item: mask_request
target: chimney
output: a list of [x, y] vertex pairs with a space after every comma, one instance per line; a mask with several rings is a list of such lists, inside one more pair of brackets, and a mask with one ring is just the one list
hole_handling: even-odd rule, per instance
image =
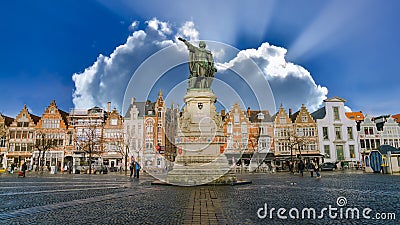
[[107, 112], [110, 113], [111, 111], [110, 112], [111, 106], [111, 102], [109, 102], [111, 101], [107, 102]]
[[251, 111], [249, 106], [247, 109], [247, 113], [248, 117], [250, 117], [250, 113]]
[[293, 109], [289, 108], [289, 118], [293, 117], [292, 116], [292, 110]]
[[136, 100], [135, 98], [131, 98], [131, 104], [134, 104]]

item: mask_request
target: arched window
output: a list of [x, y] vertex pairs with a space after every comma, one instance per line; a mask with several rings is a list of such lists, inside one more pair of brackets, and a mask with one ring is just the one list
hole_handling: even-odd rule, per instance
[[152, 121], [151, 120], [147, 120], [146, 123], [146, 132], [148, 135], [153, 133], [153, 128], [154, 126]]

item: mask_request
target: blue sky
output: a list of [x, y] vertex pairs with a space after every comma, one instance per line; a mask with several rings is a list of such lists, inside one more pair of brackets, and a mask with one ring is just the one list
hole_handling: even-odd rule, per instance
[[[145, 59], [162, 48], [152, 42], [174, 44], [176, 36], [186, 34], [189, 40], [203, 39], [226, 43], [250, 55], [268, 71], [273, 71], [267, 66], [272, 64], [271, 58], [257, 55], [267, 49], [268, 54], [276, 54], [295, 69], [304, 68], [299, 74], [286, 71], [273, 75], [266, 75], [276, 98], [275, 102], [297, 110], [303, 102], [311, 109], [321, 107], [323, 97], [339, 96], [347, 100], [347, 104], [352, 110], [374, 115], [399, 113], [400, 79], [398, 73], [400, 29], [398, 25], [400, 4], [397, 0], [375, 1], [370, 0], [336, 1], [304, 0], [292, 1], [287, 0], [275, 1], [208, 1], [194, 2], [169, 1], [168, 5], [159, 1], [80, 1], [76, 0], [42, 1], [20, 1], [4, 1], [0, 10], [0, 50], [0, 72], [2, 96], [0, 100], [0, 113], [14, 117], [22, 109], [24, 103], [35, 115], [41, 115], [51, 100], [55, 99], [59, 107], [65, 111], [74, 107], [74, 102], [80, 106], [104, 105], [111, 100], [114, 107], [121, 108], [121, 94], [128, 84], [129, 77]], [[89, 81], [90, 72], [96, 77]], [[143, 39], [148, 44], [141, 48]], [[168, 29], [163, 31], [163, 23]], [[101, 85], [108, 87], [102, 90]], [[106, 73], [114, 70], [113, 74]]]

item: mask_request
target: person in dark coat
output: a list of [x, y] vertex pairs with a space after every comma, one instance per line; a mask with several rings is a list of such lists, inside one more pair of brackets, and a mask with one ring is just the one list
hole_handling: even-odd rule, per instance
[[22, 171], [22, 177], [25, 177], [27, 168], [27, 166], [26, 162], [24, 162], [21, 169]]
[[315, 166], [313, 162], [311, 160], [308, 165], [308, 167], [311, 177], [313, 177], [314, 169], [315, 171]]
[[304, 164], [303, 160], [299, 160], [301, 161], [298, 163], [298, 169], [301, 176], [305, 175], [303, 173], [305, 168], [305, 164]]
[[136, 176], [136, 166], [135, 161], [132, 161], [130, 165], [130, 177], [131, 179], [133, 174], [135, 178]]

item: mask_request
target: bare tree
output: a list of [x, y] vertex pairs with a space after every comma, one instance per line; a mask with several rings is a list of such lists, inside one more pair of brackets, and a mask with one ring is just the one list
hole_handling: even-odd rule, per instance
[[121, 154], [125, 161], [124, 165], [125, 175], [127, 175], [127, 164], [129, 149], [129, 143], [130, 143], [129, 139], [126, 141], [124, 141], [122, 137], [117, 137], [116, 140], [108, 144], [114, 145], [113, 146], [117, 153]]
[[87, 126], [83, 128], [82, 129], [82, 133], [77, 136], [75, 140], [75, 142], [78, 148], [86, 154], [88, 155], [89, 173], [90, 174], [92, 174], [92, 158], [95, 156], [100, 156], [103, 151], [103, 139], [101, 129], [102, 128], [101, 124], [92, 124], [94, 125]]
[[39, 171], [39, 167], [41, 172], [43, 172], [43, 168], [45, 159], [45, 153], [52, 148], [57, 145], [57, 140], [52, 139], [45, 135], [47, 134], [40, 132], [39, 132], [35, 141], [35, 147], [38, 151], [38, 154], [36, 162], [36, 171]]

